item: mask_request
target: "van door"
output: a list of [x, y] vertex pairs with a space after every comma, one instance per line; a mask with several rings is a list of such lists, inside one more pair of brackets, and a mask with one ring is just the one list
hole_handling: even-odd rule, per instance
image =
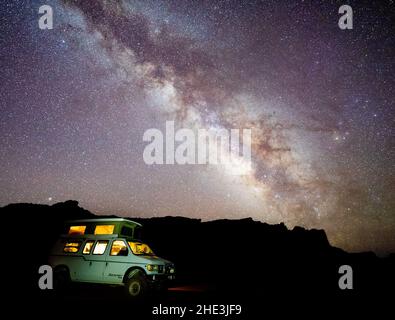
[[[79, 280], [88, 282], [97, 283], [103, 282], [103, 275], [105, 267], [106, 261], [106, 257], [108, 254], [109, 240], [97, 240], [93, 247], [93, 250], [87, 248], [87, 244], [89, 246], [89, 241], [87, 241], [83, 250], [83, 254], [84, 260], [83, 264], [81, 268]], [[92, 248], [92, 243], [90, 245]]]
[[126, 243], [123, 239], [117, 239], [112, 242], [111, 248], [108, 255], [106, 255], [106, 265], [104, 273], [104, 280], [109, 283], [118, 284], [122, 283], [124, 275], [127, 270], [131, 265], [129, 261], [128, 256], [131, 254]]

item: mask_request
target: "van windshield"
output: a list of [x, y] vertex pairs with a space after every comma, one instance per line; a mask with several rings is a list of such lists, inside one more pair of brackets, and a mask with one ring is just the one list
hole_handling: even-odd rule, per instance
[[135, 242], [129, 241], [128, 243], [133, 253], [137, 255], [155, 255], [154, 253], [148, 245], [140, 242]]

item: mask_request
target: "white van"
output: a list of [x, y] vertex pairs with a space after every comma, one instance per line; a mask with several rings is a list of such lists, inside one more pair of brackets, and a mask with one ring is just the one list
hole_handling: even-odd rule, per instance
[[49, 263], [53, 267], [55, 284], [59, 287], [69, 281], [80, 282], [98, 283], [124, 286], [128, 295], [132, 297], [142, 296], [149, 288], [164, 288], [169, 280], [173, 280], [175, 276], [174, 264], [164, 259], [157, 257], [148, 245], [136, 239], [141, 226], [139, 223], [124, 218], [107, 218], [105, 219], [75, 220], [66, 222], [65, 233], [57, 241], [49, 257]]

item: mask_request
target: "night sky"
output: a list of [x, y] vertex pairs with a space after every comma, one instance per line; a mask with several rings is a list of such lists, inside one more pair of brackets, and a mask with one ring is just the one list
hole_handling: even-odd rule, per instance
[[[73, 199], [94, 213], [144, 217], [178, 215], [208, 220], [220, 218], [236, 219], [249, 217], [269, 223], [284, 223], [291, 228], [296, 225], [325, 229], [332, 244], [351, 251], [372, 250], [381, 253], [395, 250], [395, 93], [395, 1], [134, 1], [50, 1], [2, 1], [0, 5], [0, 133], [0, 205], [18, 202], [53, 203]], [[164, 129], [165, 121], [171, 120], [180, 128], [252, 128], [252, 169], [245, 175], [233, 175], [233, 167], [218, 165], [147, 165], [143, 160], [143, 133], [150, 128]], [[351, 31], [338, 28], [339, 8], [342, 4], [350, 4], [354, 11], [354, 27]], [[54, 29], [40, 30], [38, 8], [44, 4], [51, 5], [54, 11]]]

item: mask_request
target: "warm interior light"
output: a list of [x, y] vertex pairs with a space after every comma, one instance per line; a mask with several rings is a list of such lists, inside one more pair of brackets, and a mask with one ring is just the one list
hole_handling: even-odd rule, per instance
[[123, 250], [127, 249], [127, 247], [124, 241], [120, 240], [116, 240], [115, 242], [114, 240], [111, 250], [110, 255], [114, 256], [119, 255], [120, 251]]
[[143, 243], [138, 242], [134, 242], [130, 241], [129, 243], [128, 241], [129, 246], [130, 246], [133, 253], [139, 255], [154, 255], [154, 253], [148, 245]]
[[97, 242], [93, 252], [94, 255], [100, 255], [104, 253], [106, 249], [108, 242], [107, 240], [101, 240]]
[[81, 244], [80, 242], [67, 242], [64, 247], [64, 252], [70, 253], [74, 253], [78, 252], [79, 248]]
[[83, 250], [83, 254], [90, 254], [90, 252], [93, 246], [94, 242], [95, 241], [87, 241], [85, 245]]
[[114, 229], [114, 225], [97, 225], [95, 228], [94, 234], [96, 235], [105, 234], [113, 234]]
[[86, 226], [70, 226], [68, 234], [72, 235], [76, 235], [80, 234], [81, 235], [85, 234]]

